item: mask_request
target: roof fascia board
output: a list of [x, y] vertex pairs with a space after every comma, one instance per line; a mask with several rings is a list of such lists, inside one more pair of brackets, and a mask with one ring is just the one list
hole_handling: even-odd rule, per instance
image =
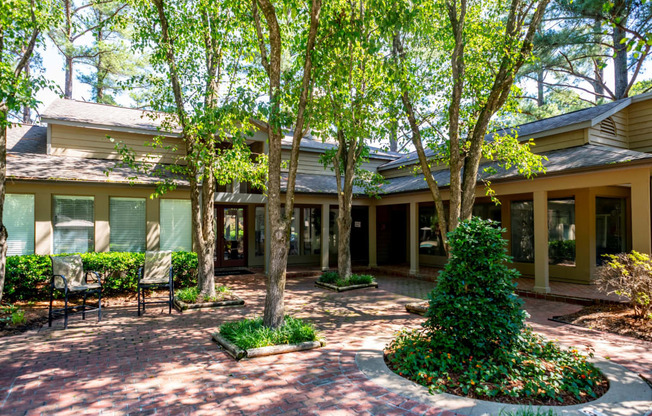
[[[401, 156], [396, 157], [390, 156], [378, 155], [370, 154], [368, 158], [373, 159], [385, 160], [394, 161]], [[300, 147], [300, 151], [302, 152], [321, 153], [325, 153], [325, 149], [309, 148], [304, 147]], [[282, 144], [281, 148], [284, 150], [291, 150], [293, 146], [286, 144]]]
[[55, 119], [45, 117], [41, 117], [41, 121], [47, 123], [48, 125], [55, 124], [76, 127], [100, 129], [101, 130], [107, 130], [137, 134], [146, 134], [152, 136], [160, 136], [181, 138], [181, 134], [161, 131], [153, 129], [139, 128], [132, 128], [126, 127], [92, 123], [80, 122]]
[[632, 101], [630, 97], [624, 102], [605, 112], [596, 117], [592, 120], [591, 127], [593, 127], [597, 125], [609, 117], [624, 109], [630, 105]]

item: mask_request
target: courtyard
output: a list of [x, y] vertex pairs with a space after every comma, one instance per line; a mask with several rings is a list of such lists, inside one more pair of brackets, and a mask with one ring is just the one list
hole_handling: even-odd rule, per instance
[[[355, 356], [370, 337], [388, 340], [401, 327], [417, 327], [424, 318], [406, 312], [404, 304], [426, 298], [435, 283], [402, 277], [378, 276], [379, 288], [336, 293], [314, 287], [315, 276], [289, 277], [287, 284], [286, 301], [287, 313], [313, 321], [326, 339], [326, 346], [316, 350], [237, 361], [228, 356], [210, 337], [221, 323], [262, 314], [265, 292], [263, 275], [242, 275], [215, 278], [233, 289], [247, 304], [243, 307], [167, 313], [166, 307], [151, 307], [143, 317], [136, 317], [136, 304], [109, 304], [100, 323], [92, 316], [84, 322], [79, 315], [72, 317], [65, 332], [61, 320], [55, 321], [52, 328], [45, 327], [18, 335], [0, 338], [0, 415], [56, 415], [125, 415], [173, 414], [216, 415], [228, 414], [257, 415], [291, 414], [304, 415], [452, 415], [449, 409], [434, 408], [386, 390], [368, 379], [357, 366]], [[563, 344], [594, 347], [596, 356], [608, 358], [647, 378], [652, 379], [652, 343], [549, 321], [550, 316], [571, 313], [580, 309], [579, 305], [526, 298], [525, 307], [531, 316], [529, 322], [536, 331]]]

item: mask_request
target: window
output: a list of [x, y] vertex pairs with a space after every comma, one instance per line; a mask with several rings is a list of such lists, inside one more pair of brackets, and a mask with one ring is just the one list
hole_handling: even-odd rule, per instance
[[626, 252], [628, 239], [627, 234], [625, 210], [626, 210], [626, 202], [624, 198], [610, 198], [596, 197], [596, 259], [598, 265], [602, 264], [604, 254], [614, 254]]
[[569, 199], [548, 200], [548, 228], [549, 234], [548, 238], [549, 250], [549, 263], [573, 266], [575, 265], [575, 201], [573, 197]]
[[438, 256], [445, 256], [446, 254], [438, 221], [438, 217], [434, 206], [419, 206], [419, 254]]
[[261, 206], [255, 208], [255, 256], [264, 256], [265, 252], [265, 207], [259, 207]]
[[8, 244], [7, 256], [34, 254], [34, 195], [12, 194], [7, 194], [5, 198], [4, 214], [4, 223], [7, 229], [8, 235], [7, 246]]
[[501, 206], [497, 205], [492, 202], [487, 203], [483, 203], [475, 204], [473, 207], [472, 215], [479, 217], [486, 220], [487, 219], [500, 223], [502, 219], [501, 210]]
[[512, 256], [516, 262], [534, 262], [534, 224], [533, 201], [511, 202], [511, 246]]
[[94, 251], [94, 198], [91, 196], [54, 196], [53, 201], [54, 252], [55, 254], [66, 253], [77, 253], [90, 252]]
[[160, 202], [160, 250], [183, 251], [192, 251], [192, 238], [191, 203], [189, 200], [169, 199], [162, 199]]
[[303, 244], [303, 255], [315, 255], [320, 254], [321, 220], [321, 208], [303, 208], [303, 231], [304, 235]]
[[293, 212], [293, 216], [291, 224], [290, 241], [289, 255], [299, 255], [300, 222], [300, 208], [294, 208]]
[[146, 202], [144, 198], [110, 198], [110, 251], [127, 252], [142, 252], [146, 250]]

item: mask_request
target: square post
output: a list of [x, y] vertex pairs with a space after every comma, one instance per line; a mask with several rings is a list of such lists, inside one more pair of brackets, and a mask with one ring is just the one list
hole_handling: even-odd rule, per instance
[[535, 273], [535, 284], [533, 290], [540, 293], [549, 293], [551, 290], [549, 284], [549, 272], [548, 225], [548, 208], [547, 191], [535, 191], [533, 196], [534, 214], [534, 251]]
[[377, 267], [376, 233], [376, 205], [370, 205], [368, 209], [368, 219], [369, 249], [369, 268]]
[[631, 204], [632, 226], [632, 249], [640, 253], [647, 254], [651, 254], [651, 232], [650, 189], [650, 174], [648, 169], [643, 169], [631, 180]]
[[321, 208], [321, 270], [326, 272], [329, 268], [329, 252], [330, 246], [329, 247], [330, 238], [329, 240], [330, 234], [329, 224], [330, 218], [330, 204], [324, 203]]
[[410, 202], [409, 211], [409, 222], [410, 226], [408, 234], [409, 236], [409, 251], [410, 267], [409, 274], [415, 276], [419, 274], [419, 250], [418, 217], [418, 202]]

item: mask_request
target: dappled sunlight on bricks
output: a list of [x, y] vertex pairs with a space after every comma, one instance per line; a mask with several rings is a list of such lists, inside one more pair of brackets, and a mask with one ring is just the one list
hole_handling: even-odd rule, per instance
[[[102, 322], [70, 318], [68, 330], [62, 331], [62, 321], [55, 321], [53, 327], [0, 339], [0, 414], [14, 416], [31, 411], [37, 414], [100, 414], [156, 414], [225, 415], [229, 414], [286, 415], [327, 414], [332, 415], [367, 414], [436, 415], [443, 412], [389, 392], [370, 381], [356, 366], [355, 357], [367, 336], [389, 336], [402, 327], [418, 327], [424, 318], [406, 313], [404, 305], [418, 298], [424, 299], [434, 283], [396, 277], [379, 277], [380, 288], [336, 293], [314, 287], [314, 277], [288, 278], [286, 304], [288, 313], [314, 322], [326, 339], [327, 345], [319, 349], [237, 362], [222, 351], [209, 337], [222, 323], [261, 315], [265, 293], [264, 280], [260, 275], [216, 277], [218, 282], [230, 286], [246, 303], [245, 307], [195, 311], [167, 314], [165, 307], [150, 307], [142, 318], [136, 317], [136, 307], [107, 307]], [[558, 311], [557, 305], [528, 299], [527, 303], [532, 306], [533, 323], [552, 333], [563, 330], [546, 319]]]

